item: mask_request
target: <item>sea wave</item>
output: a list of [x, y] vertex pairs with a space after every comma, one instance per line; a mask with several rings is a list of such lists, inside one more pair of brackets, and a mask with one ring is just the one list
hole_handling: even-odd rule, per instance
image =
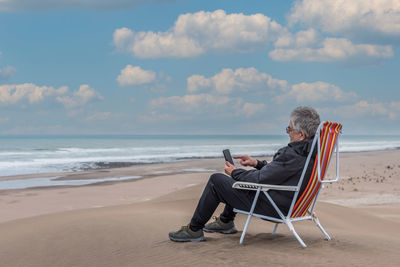
[[[288, 139], [282, 136], [259, 136], [253, 137], [245, 136], [241, 138], [229, 136], [214, 138], [196, 137], [186, 137], [182, 139], [167, 137], [163, 139], [159, 137], [155, 140], [142, 137], [130, 140], [112, 139], [73, 139], [25, 139], [20, 138], [13, 143], [10, 139], [4, 140], [0, 139], [0, 176], [17, 175], [35, 173], [65, 172], [101, 168], [112, 168], [130, 166], [136, 164], [161, 163], [195, 159], [222, 157], [222, 150], [228, 147], [233, 155], [246, 154], [256, 157], [272, 156], [281, 147], [287, 145]], [[400, 136], [388, 137], [383, 136], [379, 137], [373, 136], [361, 137], [354, 136], [340, 138], [339, 152], [359, 152], [396, 149], [400, 149]]]

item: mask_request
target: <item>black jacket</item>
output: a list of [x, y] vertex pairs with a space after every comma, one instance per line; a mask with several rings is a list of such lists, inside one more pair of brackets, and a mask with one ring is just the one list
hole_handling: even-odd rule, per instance
[[[296, 186], [298, 183], [308, 155], [310, 151], [313, 138], [309, 141], [293, 142], [282, 148], [273, 156], [273, 159], [270, 163], [258, 161], [258, 163], [255, 170], [235, 169], [232, 173], [232, 179], [239, 181], [265, 184], [286, 185]], [[286, 215], [289, 210], [294, 193], [290, 191], [284, 191], [270, 190], [269, 193], [272, 198], [284, 214]], [[307, 169], [301, 188], [299, 195], [300, 197], [307, 184], [311, 174], [315, 159], [316, 149], [314, 149], [314, 152]]]

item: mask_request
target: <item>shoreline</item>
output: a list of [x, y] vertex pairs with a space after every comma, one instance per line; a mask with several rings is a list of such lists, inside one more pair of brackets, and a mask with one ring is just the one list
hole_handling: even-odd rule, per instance
[[[39, 173], [20, 174], [12, 175], [0, 176], [0, 181], [6, 180], [23, 179], [47, 177], [57, 176], [61, 176], [66, 179], [75, 179], [72, 177], [79, 176], [82, 174], [90, 172], [91, 173], [96, 172], [100, 173], [109, 171], [111, 172], [116, 170], [125, 169], [130, 171], [134, 169], [146, 169], [146, 167], [150, 167], [154, 166], [159, 170], [159, 166], [163, 166], [179, 164], [186, 165], [186, 163], [190, 163], [201, 162], [209, 163], [215, 160], [219, 161], [223, 159], [222, 155], [221, 157], [201, 157], [183, 158], [179, 160], [167, 162], [152, 162], [146, 163], [124, 162], [112, 162], [108, 163], [104, 162], [97, 162], [94, 164], [104, 164], [105, 167], [93, 168], [88, 168], [80, 170], [74, 171], [47, 172]], [[363, 151], [349, 152], [341, 152], [340, 150], [340, 155], [350, 155], [384, 153], [395, 151], [400, 151], [400, 147], [395, 148], [380, 150]], [[270, 161], [273, 155], [264, 155], [262, 156], [254, 156], [254, 158]], [[144, 176], [142, 177], [145, 178], [152, 177], [153, 175], [147, 173], [142, 175], [138, 174], [134, 175]], [[215, 164], [211, 164], [212, 166], [216, 166]], [[101, 173], [99, 177], [103, 177]], [[159, 175], [157, 172], [155, 175]], [[236, 164], [237, 166], [240, 164]]]
[[[50, 213], [70, 209], [89, 208], [95, 206], [106, 206], [123, 204], [152, 199], [185, 187], [191, 185], [205, 184], [211, 174], [215, 172], [223, 173], [224, 159], [220, 158], [166, 163], [138, 165], [129, 167], [65, 173], [58, 173], [36, 174], [8, 177], [7, 180], [30, 179], [37, 177], [49, 177], [60, 176], [56, 181], [69, 181], [92, 180], [110, 177], [141, 177], [122, 181], [108, 181], [76, 186], [52, 186], [17, 189], [0, 190], [0, 207], [4, 212], [0, 217], [0, 221], [40, 214]], [[321, 196], [324, 201], [340, 205], [356, 207], [377, 203], [385, 204], [400, 203], [400, 174], [400, 163], [397, 163], [396, 158], [400, 158], [400, 150], [392, 150], [390, 151], [347, 153], [340, 154], [340, 177], [339, 182], [327, 185], [327, 189], [323, 190]], [[333, 178], [335, 174], [335, 160], [333, 157], [326, 178]], [[45, 207], [46, 199], [52, 200], [56, 204]], [[68, 204], [72, 196], [79, 200], [73, 205]], [[27, 211], [24, 205], [35, 206], [35, 211]], [[107, 195], [111, 195], [113, 199], [107, 199]], [[18, 211], [9, 212], [11, 208]], [[271, 158], [258, 158], [262, 159], [271, 160]], [[120, 198], [119, 193], [125, 196]], [[149, 185], [148, 189], [143, 185]], [[165, 190], [160, 186], [166, 186]], [[29, 204], [30, 200], [33, 204]]]

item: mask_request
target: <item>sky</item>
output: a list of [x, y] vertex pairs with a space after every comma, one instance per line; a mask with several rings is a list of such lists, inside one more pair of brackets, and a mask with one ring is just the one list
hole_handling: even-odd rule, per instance
[[150, 1], [136, 0], [0, 0], [0, 135], [70, 135], [93, 134], [284, 134], [291, 110], [298, 106], [312, 106], [319, 112], [321, 119], [342, 122], [344, 134], [400, 134], [400, 0], [326, 0], [272, 1], [240, 0], [234, 1], [154, 0]]

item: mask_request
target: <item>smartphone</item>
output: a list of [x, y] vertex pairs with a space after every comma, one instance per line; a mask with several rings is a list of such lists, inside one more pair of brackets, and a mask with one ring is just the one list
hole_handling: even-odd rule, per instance
[[229, 149], [225, 149], [224, 151], [223, 149], [223, 154], [225, 158], [225, 160], [232, 164], [233, 166], [234, 164], [233, 159], [232, 157]]

